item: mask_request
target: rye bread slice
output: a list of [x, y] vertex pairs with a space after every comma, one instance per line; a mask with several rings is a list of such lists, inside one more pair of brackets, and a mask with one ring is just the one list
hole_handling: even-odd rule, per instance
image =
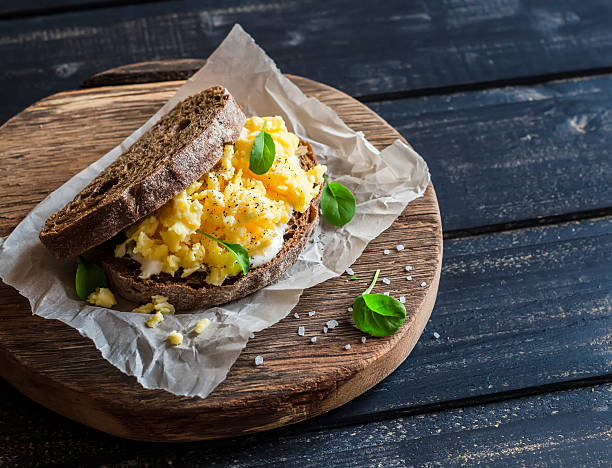
[[[284, 243], [279, 253], [268, 263], [249, 271], [246, 275], [229, 278], [220, 286], [209, 285], [205, 281], [207, 272], [196, 272], [186, 278], [175, 277], [164, 273], [145, 279], [139, 278], [140, 266], [138, 262], [126, 257], [118, 258], [114, 257], [114, 247], [120, 240], [113, 239], [89, 253], [103, 268], [109, 280], [112, 291], [131, 301], [141, 303], [150, 302], [152, 295], [162, 295], [168, 297], [168, 301], [178, 310], [185, 310], [208, 307], [225, 303], [241, 298], [266, 286], [277, 279], [295, 263], [318, 224], [318, 208], [321, 191], [304, 213], [294, 213], [284, 236]], [[317, 161], [309, 143], [302, 141], [308, 152], [299, 158], [304, 169], [310, 169], [316, 165]]]
[[58, 258], [74, 257], [109, 239], [127, 227], [163, 205], [212, 168], [221, 158], [224, 144], [236, 142], [246, 121], [246, 117], [236, 102], [226, 89], [220, 86], [214, 86], [182, 101], [163, 117], [76, 196], [74, 200], [48, 218], [40, 234], [41, 242]]

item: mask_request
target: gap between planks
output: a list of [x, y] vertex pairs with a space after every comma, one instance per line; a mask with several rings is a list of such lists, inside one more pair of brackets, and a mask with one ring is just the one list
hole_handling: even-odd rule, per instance
[[16, 20], [37, 17], [50, 16], [67, 13], [75, 13], [109, 8], [124, 7], [143, 4], [169, 2], [174, 0], [131, 0], [127, 1], [119, 0], [105, 0], [100, 1], [84, 1], [83, 4], [77, 5], [69, 2], [65, 5], [50, 6], [37, 8], [38, 7], [27, 9], [8, 11], [0, 14], [0, 21]]
[[591, 387], [598, 385], [612, 383], [612, 374], [603, 375], [559, 382], [489, 394], [444, 401], [411, 407], [377, 412], [365, 415], [359, 415], [354, 418], [348, 418], [337, 424], [329, 423], [319, 424], [319, 419], [328, 419], [325, 414], [313, 420], [302, 422], [300, 434], [325, 430], [342, 428], [375, 422], [382, 422], [406, 417], [417, 416], [463, 408], [468, 408], [504, 402], [541, 395], [548, 395], [561, 392]]
[[443, 231], [443, 236], [444, 240], [449, 240], [465, 238], [479, 235], [510, 231], [542, 226], [550, 226], [575, 221], [594, 221], [598, 219], [612, 215], [612, 207], [602, 209], [581, 211], [573, 213], [566, 213], [558, 215], [524, 219], [506, 223], [493, 224], [478, 226], [471, 228]]

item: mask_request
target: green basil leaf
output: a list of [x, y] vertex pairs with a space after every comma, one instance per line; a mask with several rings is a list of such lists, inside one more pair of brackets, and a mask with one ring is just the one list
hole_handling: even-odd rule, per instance
[[248, 252], [244, 247], [239, 244], [225, 242], [218, 239], [213, 236], [203, 232], [197, 231], [215, 241], [226, 248], [235, 258], [238, 262], [241, 268], [244, 276], [246, 275], [249, 269], [250, 265], [250, 260]]
[[381, 337], [390, 335], [396, 332], [404, 322], [406, 317], [406, 311], [404, 305], [397, 300], [389, 296], [382, 294], [370, 294], [380, 274], [380, 269], [377, 269], [371, 283], [361, 296], [356, 299], [353, 304], [353, 318], [357, 327], [362, 331], [372, 335]]
[[329, 182], [325, 178], [325, 186], [322, 193], [321, 200], [321, 209], [324, 217], [333, 225], [338, 226], [342, 226], [349, 222], [353, 217], [355, 213], [356, 202], [354, 197], [350, 190], [343, 185], [337, 182]]
[[77, 267], [75, 279], [75, 287], [78, 297], [83, 300], [87, 300], [90, 294], [95, 291], [97, 287], [108, 287], [106, 275], [98, 264], [79, 258], [79, 263]]
[[264, 120], [263, 130], [255, 137], [252, 147], [249, 163], [249, 169], [254, 173], [260, 175], [264, 174], [272, 167], [275, 157], [275, 144], [272, 136], [265, 131], [266, 123]]
[[406, 318], [406, 310], [403, 304], [392, 297], [382, 294], [365, 294], [360, 296], [354, 301], [353, 308], [353, 316], [356, 326], [362, 331], [371, 335], [381, 337], [390, 335], [396, 332], [404, 322]]

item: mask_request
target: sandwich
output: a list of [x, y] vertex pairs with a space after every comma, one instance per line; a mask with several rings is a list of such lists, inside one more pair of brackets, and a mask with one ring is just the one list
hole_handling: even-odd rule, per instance
[[[244, 297], [273, 282], [295, 263], [318, 224], [318, 206], [322, 190], [325, 166], [319, 165], [309, 143], [289, 131], [281, 117], [246, 117], [236, 101], [224, 87], [214, 86], [188, 98], [178, 104], [135, 142], [63, 208], [49, 217], [40, 233], [40, 240], [57, 258], [64, 259], [80, 256], [99, 264], [106, 274], [111, 289], [130, 301], [141, 303], [150, 301], [152, 297], [164, 297], [179, 310], [209, 307]], [[253, 155], [258, 151], [272, 157], [269, 168], [253, 165]]]

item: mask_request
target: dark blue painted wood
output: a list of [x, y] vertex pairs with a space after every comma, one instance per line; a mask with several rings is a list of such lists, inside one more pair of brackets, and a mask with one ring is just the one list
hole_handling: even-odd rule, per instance
[[[609, 374], [612, 355], [609, 339], [612, 316], [612, 269], [609, 264], [612, 247], [612, 216], [604, 219], [498, 233], [445, 242], [443, 269], [436, 305], [424, 333], [409, 357], [393, 374], [369, 392], [320, 419], [318, 426], [362, 420], [381, 412], [406, 410], [418, 406], [482, 396]], [[439, 339], [432, 338], [435, 331], [440, 335]]]
[[536, 86], [504, 88], [384, 102], [369, 105], [399, 131], [427, 160], [437, 192], [445, 231], [551, 216], [612, 207], [612, 114], [608, 111], [612, 105], [612, 74], [600, 77], [562, 81]]
[[0, 382], [0, 395], [13, 401], [18, 409], [0, 402], [0, 438], [3, 442], [0, 464], [26, 463], [33, 466], [52, 463], [73, 466], [159, 467], [176, 466], [202, 467], [219, 466], [420, 466], [428, 462], [433, 466], [506, 466], [510, 465], [543, 466], [605, 466], [611, 457], [610, 428], [612, 421], [610, 410], [611, 386], [607, 385], [536, 396], [486, 405], [455, 409], [340, 428], [306, 432], [301, 425], [252, 436], [218, 441], [182, 444], [157, 444], [126, 441], [103, 434], [57, 416], [39, 407]]
[[155, 3], [79, 12], [1, 22], [0, 35], [0, 89], [5, 90], [0, 105], [0, 123], [35, 100], [56, 91], [71, 89], [93, 74], [126, 63], [167, 58], [207, 57], [236, 22], [240, 22], [272, 56], [284, 71], [309, 77], [335, 86], [353, 95], [394, 92], [612, 66], [612, 4], [606, 0], [544, 0], [537, 2], [494, 0], [408, 2], [396, 0], [375, 3], [343, 0], [332, 2], [317, 1], [275, 2], [232, 0], [223, 2], [190, 0], [179, 2]]

